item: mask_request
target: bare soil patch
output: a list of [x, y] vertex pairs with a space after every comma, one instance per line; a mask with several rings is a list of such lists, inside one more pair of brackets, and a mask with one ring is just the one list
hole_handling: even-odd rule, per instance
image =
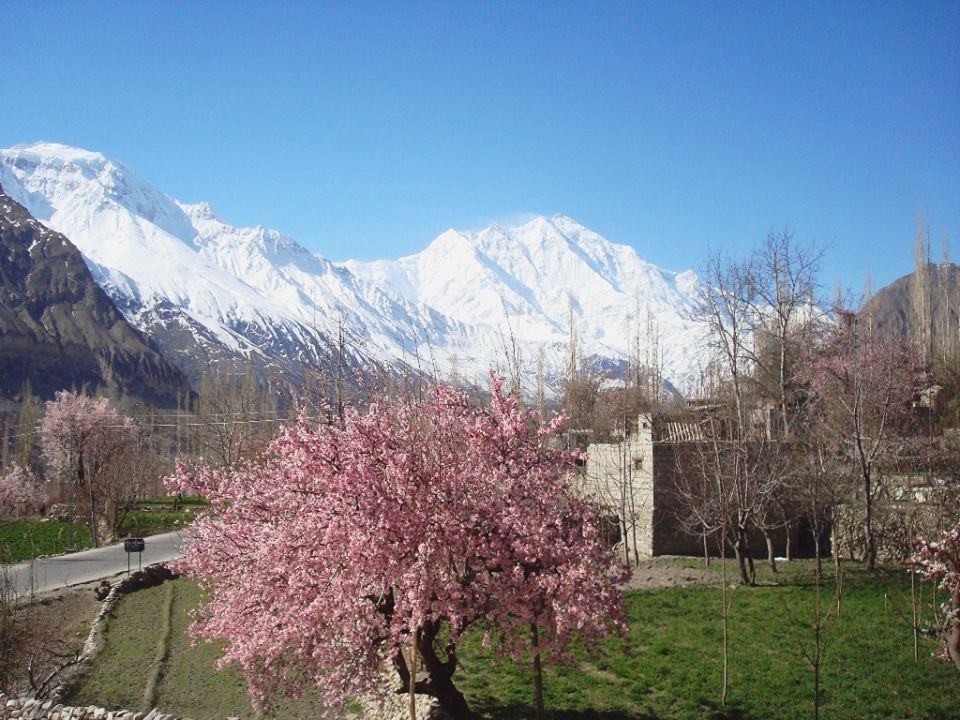
[[36, 680], [46, 678], [53, 669], [79, 654], [82, 649], [92, 623], [100, 607], [100, 603], [93, 594], [98, 582], [92, 582], [36, 595], [18, 609], [15, 616], [15, 652], [14, 675], [9, 680], [9, 689], [20, 695], [33, 695], [35, 691], [30, 682], [30, 675]]
[[646, 590], [679, 587], [687, 587], [716, 585], [719, 581], [717, 573], [705, 568], [695, 568], [689, 567], [691, 559], [674, 556], [661, 556], [642, 560], [633, 570], [631, 577], [624, 587], [630, 590]]

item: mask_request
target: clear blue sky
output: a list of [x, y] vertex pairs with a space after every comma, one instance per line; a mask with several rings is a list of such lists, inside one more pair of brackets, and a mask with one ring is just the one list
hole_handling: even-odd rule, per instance
[[395, 257], [417, 251], [447, 227], [473, 228], [526, 213], [566, 213], [617, 242], [631, 242], [648, 260], [676, 270], [699, 266], [708, 246], [744, 249], [775, 227], [791, 226], [799, 238], [831, 244], [823, 281], [860, 288], [868, 270], [877, 286], [911, 270], [914, 220], [922, 212], [932, 224], [936, 244], [946, 232], [960, 258], [960, 2], [563, 3], [487, 2], [461, 3], [64, 3], [0, 0], [1, 146], [42, 139], [87, 147], [125, 162], [161, 189], [185, 201], [209, 200], [227, 222], [275, 226], [330, 259]]

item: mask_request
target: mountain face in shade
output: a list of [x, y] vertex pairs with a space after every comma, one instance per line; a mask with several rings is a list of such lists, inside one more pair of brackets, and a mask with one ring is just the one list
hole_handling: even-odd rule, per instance
[[341, 351], [354, 370], [421, 371], [483, 384], [490, 367], [506, 371], [516, 347], [527, 387], [532, 389], [541, 357], [548, 394], [559, 391], [567, 363], [572, 329], [584, 363], [618, 373], [630, 355], [662, 366], [663, 376], [681, 389], [691, 386], [699, 371], [701, 333], [687, 318], [697, 280], [694, 274], [665, 271], [643, 260], [632, 247], [615, 244], [566, 216], [540, 217], [515, 227], [492, 226], [478, 232], [446, 231], [418, 254], [396, 260], [333, 263], [308, 251], [294, 239], [264, 227], [238, 228], [223, 221], [206, 203], [184, 204], [157, 190], [129, 168], [97, 153], [48, 142], [0, 150], [0, 183], [43, 224], [67, 235], [78, 247], [93, 276], [127, 318], [193, 378], [217, 363], [245, 364], [291, 378], [329, 366]]
[[191, 390], [184, 374], [150, 345], [146, 337], [129, 323], [95, 281], [77, 248], [64, 236], [45, 227], [0, 188], [0, 396], [13, 397], [28, 380], [34, 392], [47, 399], [60, 389], [85, 387], [138, 397], [155, 405], [172, 407]]
[[[948, 263], [932, 264], [928, 266], [928, 277], [925, 285], [929, 288], [930, 328], [935, 348], [942, 342], [957, 343], [960, 318], [960, 265]], [[868, 302], [866, 308], [877, 330], [886, 335], [904, 338], [917, 337], [916, 328], [918, 316], [914, 309], [913, 290], [916, 276], [915, 272], [900, 278], [876, 292]]]

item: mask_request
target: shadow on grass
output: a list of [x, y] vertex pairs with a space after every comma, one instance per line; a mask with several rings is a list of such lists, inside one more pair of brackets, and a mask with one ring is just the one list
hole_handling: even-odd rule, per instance
[[706, 702], [701, 705], [705, 712], [704, 717], [708, 720], [747, 720], [750, 716], [744, 714], [743, 710], [734, 704], [729, 704], [723, 707], [713, 702]]
[[[544, 715], [550, 720], [659, 720], [658, 716], [653, 714], [634, 714], [621, 711], [577, 710], [552, 710], [548, 708]], [[528, 720], [535, 716], [534, 708], [530, 705], [517, 703], [509, 704], [487, 703], [475, 703], [471, 704], [474, 711], [483, 716], [500, 720]]]

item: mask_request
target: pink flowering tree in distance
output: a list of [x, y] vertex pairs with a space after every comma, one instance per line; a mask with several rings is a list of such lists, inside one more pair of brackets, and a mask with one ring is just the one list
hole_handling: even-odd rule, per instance
[[871, 572], [875, 569], [877, 554], [874, 520], [877, 502], [881, 495], [883, 476], [880, 470], [882, 460], [895, 453], [898, 437], [912, 421], [911, 399], [924, 387], [927, 377], [917, 360], [915, 349], [905, 342], [881, 337], [863, 314], [837, 309], [837, 322], [825, 326], [823, 336], [804, 352], [798, 377], [809, 390], [808, 417], [818, 428], [820, 436], [828, 439], [827, 449], [838, 461], [863, 504], [862, 537], [862, 558]]
[[960, 522], [956, 527], [944, 531], [939, 539], [935, 541], [921, 540], [911, 561], [925, 577], [938, 585], [947, 595], [947, 599], [940, 607], [936, 630], [942, 642], [939, 658], [955, 664], [960, 671]]
[[48, 401], [41, 427], [41, 446], [49, 478], [55, 478], [73, 487], [76, 506], [86, 514], [93, 544], [96, 548], [111, 532], [103, 526], [112, 494], [107, 484], [111, 482], [123, 482], [123, 473], [109, 473], [110, 466], [121, 458], [136, 437], [136, 428], [132, 420], [118, 412], [106, 398], [94, 399], [67, 390], [56, 393], [54, 400]]
[[7, 471], [0, 475], [0, 516], [20, 516], [39, 511], [47, 501], [47, 496], [30, 471], [14, 462]]
[[[199, 579], [211, 595], [191, 628], [196, 637], [226, 640], [221, 665], [235, 664], [247, 679], [254, 702], [265, 702], [275, 689], [296, 695], [306, 682], [319, 685], [330, 708], [383, 686], [383, 670], [393, 665], [401, 685], [397, 691], [433, 695], [454, 718], [474, 717], [454, 682], [458, 643], [465, 630], [476, 624], [499, 650], [516, 655], [528, 642], [531, 627], [540, 629], [537, 652], [560, 656], [575, 637], [591, 641], [622, 629], [619, 567], [601, 539], [596, 510], [570, 489], [576, 454], [550, 449], [546, 440], [563, 428], [559, 419], [536, 431], [535, 418], [504, 393], [500, 378], [493, 378], [489, 406], [477, 408], [463, 393], [446, 387], [435, 388], [424, 401], [380, 398], [363, 411], [349, 410], [342, 422], [314, 427], [303, 416], [295, 426], [281, 430], [263, 457], [231, 469], [179, 470], [168, 482], [172, 491], [187, 483], [212, 500], [212, 509], [194, 524], [179, 570]], [[411, 681], [408, 662], [412, 656], [425, 673]]]

